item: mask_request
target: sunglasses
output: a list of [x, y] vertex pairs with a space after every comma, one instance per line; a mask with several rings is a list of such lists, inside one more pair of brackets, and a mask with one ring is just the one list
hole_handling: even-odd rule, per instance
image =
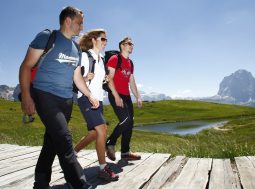
[[134, 46], [135, 45], [131, 42], [127, 42], [122, 44], [126, 44], [130, 46]]
[[98, 37], [100, 38], [97, 38], [97, 40], [101, 40], [103, 42], [107, 42], [107, 38], [102, 37]]

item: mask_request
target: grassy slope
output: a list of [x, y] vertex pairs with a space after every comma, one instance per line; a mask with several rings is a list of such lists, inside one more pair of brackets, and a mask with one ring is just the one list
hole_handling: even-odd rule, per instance
[[[225, 131], [212, 129], [206, 130], [194, 136], [188, 136], [168, 135], [134, 131], [132, 142], [132, 150], [137, 151], [170, 153], [174, 155], [184, 155], [196, 157], [216, 157], [220, 158], [227, 157], [233, 157], [241, 155], [254, 155], [255, 151], [255, 144], [254, 140], [255, 128], [255, 108], [230, 105], [193, 101], [177, 100], [173, 101], [145, 102], [143, 109], [135, 109], [135, 125], [144, 125], [153, 123], [183, 121], [192, 120], [211, 119], [220, 120], [225, 119], [232, 120], [224, 128], [229, 129]], [[41, 145], [44, 131], [44, 128], [37, 115], [34, 123], [22, 125], [22, 114], [20, 108], [20, 103], [8, 101], [0, 99], [0, 143], [7, 143], [25, 145]], [[72, 131], [74, 142], [75, 143], [87, 132], [85, 123], [78, 107], [74, 106], [70, 127]], [[109, 125], [109, 132], [111, 132], [117, 122], [117, 120], [110, 106], [105, 106], [105, 115]], [[94, 144], [92, 144], [87, 148], [94, 148]], [[119, 149], [119, 142], [116, 148]]]

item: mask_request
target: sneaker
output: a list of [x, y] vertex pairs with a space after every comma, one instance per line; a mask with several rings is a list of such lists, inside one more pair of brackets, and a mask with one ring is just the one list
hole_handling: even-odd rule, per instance
[[113, 145], [107, 145], [106, 148], [106, 152], [107, 156], [110, 160], [115, 161], [116, 160], [115, 151], [115, 146]]
[[121, 159], [124, 160], [130, 161], [129, 160], [131, 161], [134, 160], [140, 160], [141, 158], [141, 156], [131, 152], [127, 153], [129, 154], [125, 154], [121, 155]]
[[119, 176], [112, 171], [108, 165], [106, 165], [104, 169], [100, 170], [99, 173], [98, 177], [107, 181], [117, 181], [119, 178]]

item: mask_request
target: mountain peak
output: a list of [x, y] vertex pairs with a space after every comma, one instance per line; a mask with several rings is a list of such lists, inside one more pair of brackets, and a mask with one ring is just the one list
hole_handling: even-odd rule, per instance
[[240, 69], [233, 73], [229, 76], [224, 77], [224, 78], [220, 84], [220, 87], [218, 93], [219, 96], [224, 97], [226, 96], [234, 98], [236, 101], [237, 102], [246, 102], [250, 100], [251, 99], [255, 99], [255, 79], [250, 72], [247, 71], [243, 69]]

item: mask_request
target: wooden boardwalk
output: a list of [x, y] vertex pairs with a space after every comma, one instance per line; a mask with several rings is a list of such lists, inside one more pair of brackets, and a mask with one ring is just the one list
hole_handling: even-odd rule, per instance
[[[113, 162], [107, 159], [110, 165], [120, 176], [119, 181], [108, 183], [97, 178], [98, 167], [97, 156], [95, 150], [83, 150], [78, 155], [78, 160], [81, 164], [88, 179], [93, 185], [94, 188], [113, 189], [156, 189], [160, 188], [179, 189], [255, 189], [255, 156], [240, 157], [236, 157], [234, 163], [227, 159], [195, 158], [189, 158], [182, 156], [172, 157], [168, 154], [150, 153], [141, 153], [142, 159], [138, 161], [119, 161]], [[33, 147], [4, 144], [0, 144], [0, 189], [31, 189], [33, 184], [34, 170], [41, 147]], [[51, 185], [53, 189], [68, 189], [67, 185], [64, 180], [62, 171], [57, 159], [53, 162], [53, 172]], [[120, 157], [120, 153], [117, 153], [117, 157]]]

